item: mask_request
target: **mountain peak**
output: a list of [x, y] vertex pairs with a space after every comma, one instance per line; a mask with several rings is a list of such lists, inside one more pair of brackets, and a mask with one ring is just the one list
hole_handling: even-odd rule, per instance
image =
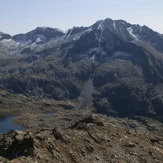
[[63, 37], [68, 40], [69, 42], [72, 38], [74, 41], [79, 39], [82, 35], [90, 32], [94, 30], [98, 30], [101, 31], [101, 37], [104, 30], [107, 30], [113, 33], [117, 36], [124, 41], [132, 42], [136, 42], [139, 44], [143, 43], [148, 44], [148, 43], [158, 50], [158, 51], [162, 52], [163, 50], [162, 41], [163, 43], [163, 36], [160, 34], [154, 31], [146, 26], [141, 26], [137, 24], [131, 24], [125, 21], [120, 19], [118, 20], [114, 20], [110, 18], [107, 18], [103, 20], [98, 20], [97, 22], [92, 25], [88, 27], [82, 27], [84, 26], [78, 27], [74, 27], [70, 29], [69, 29], [67, 33], [65, 33], [61, 30], [57, 28], [53, 28], [42, 26], [44, 27], [37, 27], [37, 28], [33, 30], [28, 32], [29, 33], [15, 35], [11, 38], [12, 37], [10, 35], [2, 33], [1, 31], [0, 36], [0, 40], [6, 39], [12, 38], [10, 39], [12, 39], [12, 47], [15, 40], [15, 47], [17, 47], [17, 43], [19, 43], [23, 45], [25, 44], [29, 46], [31, 44], [45, 44], [49, 42], [50, 41], [58, 39]]
[[57, 31], [63, 33], [65, 33], [63, 31], [57, 28], [53, 28], [44, 26], [40, 27], [38, 27], [34, 30], [41, 32], [51, 31], [49, 30], [53, 31]]
[[6, 33], [0, 32], [0, 41], [4, 39], [10, 39], [11, 37], [12, 36]]
[[55, 38], [63, 36], [65, 34], [62, 31], [56, 28], [44, 27], [37, 27], [37, 28], [25, 34], [19, 34], [12, 37], [13, 40], [16, 41], [23, 43], [31, 42], [32, 43], [34, 42], [38, 44], [43, 43], [47, 43], [45, 42], [52, 40], [50, 39], [55, 39]]

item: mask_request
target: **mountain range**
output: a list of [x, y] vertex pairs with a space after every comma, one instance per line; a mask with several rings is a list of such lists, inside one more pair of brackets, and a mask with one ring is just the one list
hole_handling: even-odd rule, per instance
[[[77, 109], [90, 108], [94, 112], [123, 117], [139, 115], [152, 116], [159, 116], [163, 114], [163, 35], [154, 31], [148, 27], [128, 23], [123, 20], [113, 20], [108, 18], [104, 20], [100, 20], [88, 27], [74, 27], [66, 32], [61, 31], [60, 29], [45, 27], [39, 27], [25, 34], [18, 34], [13, 36], [0, 32], [0, 88], [13, 95], [24, 95], [32, 99], [70, 100], [73, 104], [72, 106]], [[5, 105], [5, 98], [1, 93], [0, 105]]]

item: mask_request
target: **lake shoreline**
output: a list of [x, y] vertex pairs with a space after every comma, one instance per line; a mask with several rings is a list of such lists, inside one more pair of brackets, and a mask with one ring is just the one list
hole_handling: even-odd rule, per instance
[[25, 129], [26, 128], [21, 125], [14, 122], [14, 119], [18, 116], [14, 115], [7, 115], [5, 116], [0, 116], [0, 133], [6, 133], [12, 130], [17, 130], [24, 131]]

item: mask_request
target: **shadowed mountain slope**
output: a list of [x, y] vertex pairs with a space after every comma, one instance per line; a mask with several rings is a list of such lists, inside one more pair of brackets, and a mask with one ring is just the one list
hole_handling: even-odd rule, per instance
[[88, 107], [93, 109], [99, 113], [104, 113], [108, 115], [129, 116], [138, 115], [153, 116], [163, 113], [163, 83], [163, 42], [162, 35], [145, 26], [134, 25], [121, 20], [106, 19], [98, 21], [90, 27], [75, 27], [69, 30], [66, 34], [57, 29], [39, 27], [32, 31], [25, 34], [21, 34], [10, 37], [7, 36], [0, 41], [1, 54], [8, 54], [6, 58], [2, 57], [0, 64], [0, 86], [4, 89], [11, 93], [18, 94], [23, 94], [28, 97], [37, 98], [48, 98], [58, 100], [72, 100], [75, 104], [77, 108]]

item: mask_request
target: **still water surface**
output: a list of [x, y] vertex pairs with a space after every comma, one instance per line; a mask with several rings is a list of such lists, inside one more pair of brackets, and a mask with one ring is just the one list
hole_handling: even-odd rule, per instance
[[13, 129], [16, 130], [25, 130], [25, 128], [24, 127], [17, 124], [13, 123], [13, 119], [17, 116], [10, 115], [8, 116], [0, 116], [0, 133], [5, 133]]

